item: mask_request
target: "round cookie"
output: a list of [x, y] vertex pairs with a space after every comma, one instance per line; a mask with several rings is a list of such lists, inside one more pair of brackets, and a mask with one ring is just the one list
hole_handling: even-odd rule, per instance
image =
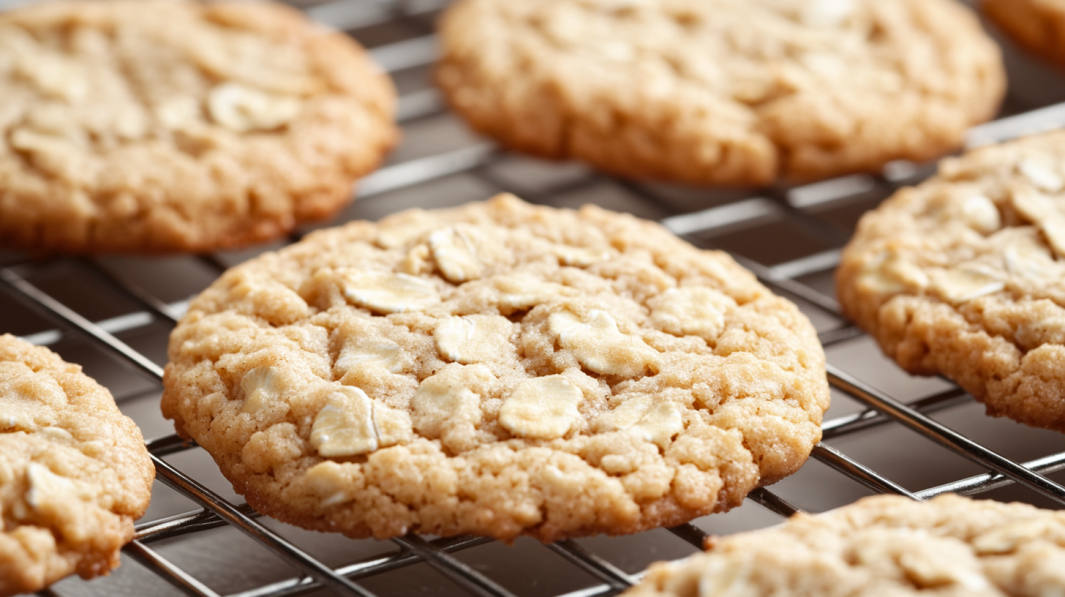
[[713, 596], [776, 597], [807, 596], [830, 597], [917, 596], [921, 595], [989, 597], [1060, 594], [1063, 586], [1062, 565], [1065, 560], [1065, 514], [1022, 504], [972, 500], [948, 494], [925, 503], [894, 496], [871, 497], [820, 516], [797, 514], [779, 527], [714, 540], [706, 552], [680, 562], [653, 565], [641, 583], [622, 594], [626, 597], [682, 597]]
[[452, 210], [402, 212], [378, 223], [358, 222], [312, 234], [299, 243], [233, 268], [195, 300], [171, 337], [162, 408], [183, 436], [192, 437], [213, 456], [224, 474], [257, 511], [310, 529], [384, 538], [415, 532], [438, 535], [473, 533], [511, 540], [523, 533], [547, 541], [576, 535], [631, 533], [735, 507], [754, 488], [774, 482], [799, 468], [821, 435], [819, 424], [829, 401], [823, 353], [811, 325], [793, 304], [770, 293], [723, 253], [697, 250], [655, 224], [588, 206], [577, 212], [532, 206], [506, 194]]
[[82, 373], [80, 366], [66, 363], [55, 354], [9, 335], [0, 335], [0, 534], [0, 596], [33, 592], [75, 572], [87, 579], [103, 575], [120, 564], [119, 549], [133, 538], [134, 522], [148, 507], [154, 471], [139, 428], [119, 411], [109, 391]]
[[388, 78], [373, 65], [362, 48], [342, 34], [330, 32], [305, 20], [296, 10], [277, 4], [246, 2], [199, 3], [158, 0], [93, 0], [36, 4], [0, 14], [0, 245], [49, 252], [202, 252], [267, 240], [282, 235], [303, 221], [327, 217], [351, 200], [353, 181], [373, 169], [395, 141], [394, 91]]
[[577, 158], [622, 177], [663, 179], [698, 184], [765, 185], [779, 178], [816, 179], [857, 171], [876, 171], [892, 159], [926, 160], [959, 146], [968, 127], [993, 116], [1006, 86], [999, 51], [969, 11], [953, 0], [462, 0], [449, 10], [441, 24], [443, 57], [436, 77], [452, 105], [476, 129], [508, 147], [552, 158]]
[[976, 150], [942, 163], [937, 176], [916, 187], [901, 190], [860, 221], [855, 236], [845, 248], [837, 275], [837, 292], [846, 315], [877, 339], [885, 353], [911, 374], [948, 376], [985, 405], [989, 415], [1009, 417], [1029, 425], [1065, 431], [1065, 260], [1065, 132], [1055, 132]]
[[981, 7], [984, 13], [1013, 39], [1028, 50], [1060, 65], [1065, 65], [1065, 3], [1058, 0], [982, 0]]

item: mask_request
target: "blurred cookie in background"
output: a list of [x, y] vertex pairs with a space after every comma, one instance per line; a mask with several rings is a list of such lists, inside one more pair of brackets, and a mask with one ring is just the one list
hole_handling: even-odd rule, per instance
[[1016, 42], [1029, 51], [1061, 66], [1065, 66], [1065, 3], [1049, 0], [983, 0], [981, 8], [987, 17], [1010, 36]]
[[0, 14], [0, 191], [0, 245], [43, 252], [201, 252], [268, 240], [284, 234], [303, 221], [328, 217], [351, 199], [354, 180], [374, 169], [398, 137], [393, 121], [395, 94], [390, 81], [352, 39], [307, 21], [298, 11], [278, 4], [243, 2], [210, 3], [118, 0], [35, 4]]
[[768, 185], [779, 179], [810, 180], [859, 171], [875, 171], [896, 158], [919, 161], [937, 157], [961, 145], [967, 128], [994, 116], [1006, 86], [998, 47], [989, 39], [970, 10], [953, 0], [638, 0], [461, 0], [441, 20], [442, 56], [436, 79], [453, 107], [476, 129], [510, 148], [552, 158], [576, 158], [615, 175], [699, 184]]

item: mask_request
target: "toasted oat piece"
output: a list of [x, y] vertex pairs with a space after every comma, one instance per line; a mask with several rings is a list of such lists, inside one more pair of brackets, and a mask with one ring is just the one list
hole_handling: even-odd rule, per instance
[[0, 245], [46, 252], [201, 252], [267, 240], [282, 235], [304, 220], [327, 217], [351, 200], [353, 181], [373, 169], [396, 138], [393, 89], [388, 78], [371, 63], [364, 50], [348, 38], [307, 22], [296, 10], [277, 4], [245, 2], [200, 3], [157, 0], [119, 0], [43, 3], [0, 14], [0, 238]]
[[846, 315], [877, 339], [885, 353], [913, 374], [948, 376], [983, 403], [991, 416], [1006, 416], [1029, 425], [1065, 431], [1065, 264], [1065, 132], [1055, 132], [976, 150], [942, 163], [937, 176], [914, 188], [905, 188], [863, 217], [837, 271], [837, 290]]
[[966, 129], [993, 116], [1006, 87], [999, 51], [968, 9], [954, 0], [462, 0], [449, 9], [441, 24], [443, 57], [436, 76], [452, 107], [479, 131], [515, 149], [553, 158], [575, 158], [624, 177], [664, 179], [697, 184], [765, 185], [779, 178], [814, 179], [858, 171], [876, 171], [893, 159], [932, 159], [962, 144]]
[[195, 300], [171, 337], [162, 408], [183, 436], [195, 438], [214, 458], [235, 488], [258, 511], [307, 528], [383, 538], [414, 532], [442, 535], [473, 533], [509, 540], [525, 533], [545, 541], [578, 535], [631, 533], [737, 507], [748, 492], [797, 470], [821, 436], [819, 424], [829, 401], [823, 351], [809, 322], [791, 302], [773, 295], [723, 253], [697, 250], [653, 223], [587, 206], [578, 212], [527, 205], [510, 195], [441, 212], [407, 211], [376, 223], [358, 222], [312, 234], [302, 242], [233, 268]]
[[155, 471], [137, 425], [119, 412], [109, 391], [82, 373], [80, 366], [63, 362], [58, 355], [9, 335], [0, 335], [0, 538], [0, 596], [34, 592], [74, 572], [87, 579], [103, 575], [119, 565], [119, 549], [133, 538], [133, 522], [147, 510]]
[[1023, 504], [973, 500], [949, 494], [923, 503], [896, 496], [872, 497], [822, 515], [797, 514], [781, 526], [714, 540], [708, 552], [677, 563], [653, 565], [639, 585], [622, 594], [626, 597], [828, 597], [921, 596], [925, 595], [971, 597], [1040, 596], [1060, 594], [1065, 588], [1063, 539], [1065, 535], [1065, 514]]

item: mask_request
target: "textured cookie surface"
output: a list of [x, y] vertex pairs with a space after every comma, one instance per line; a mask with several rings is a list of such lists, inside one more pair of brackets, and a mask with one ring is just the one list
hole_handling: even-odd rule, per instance
[[64, 363], [56, 354], [5, 334], [0, 337], [0, 522], [0, 596], [36, 591], [74, 572], [87, 579], [107, 573], [119, 564], [119, 549], [133, 537], [133, 523], [148, 507], [154, 471], [138, 427], [118, 410], [110, 393], [82, 373], [80, 366]]
[[384, 538], [412, 531], [444, 535], [469, 532], [509, 539], [525, 533], [548, 541], [572, 535], [634, 532], [737, 506], [751, 489], [777, 480], [799, 468], [820, 436], [819, 422], [828, 402], [823, 352], [808, 321], [792, 304], [771, 294], [724, 254], [697, 250], [655, 224], [588, 206], [577, 212], [534, 207], [506, 195], [453, 210], [396, 214], [377, 224], [358, 222], [313, 234], [302, 242], [234, 268], [196, 299], [171, 338], [163, 401], [164, 414], [214, 456], [222, 471], [257, 510], [309, 528]]
[[903, 189], [861, 220], [856, 234], [844, 252], [837, 274], [837, 289], [846, 314], [878, 340], [883, 350], [911, 374], [944, 374], [987, 405], [988, 414], [1009, 417], [1030, 425], [1065, 431], [1065, 255], [1065, 133], [1057, 132], [976, 150], [942, 163], [937, 176], [915, 188]]
[[692, 183], [765, 184], [781, 176], [805, 179], [878, 168], [892, 159], [924, 160], [960, 145], [965, 129], [993, 115], [1006, 84], [998, 50], [966, 8], [948, 0], [461, 0], [442, 20], [443, 56], [437, 78], [452, 104], [474, 127], [511, 147], [546, 156], [579, 158], [621, 176], [669, 179]]
[[359, 46], [341, 34], [319, 29], [290, 8], [266, 3], [217, 3], [123, 0], [110, 2], [45, 3], [0, 14], [0, 244], [45, 251], [121, 251], [128, 252], [203, 251], [264, 240], [281, 235], [303, 220], [326, 217], [350, 200], [353, 181], [373, 168], [396, 137], [392, 121], [394, 93], [386, 76], [377, 71]]
[[779, 527], [716, 540], [707, 552], [680, 563], [654, 565], [640, 584], [623, 594], [627, 597], [788, 597], [792, 596], [853, 597], [928, 595], [994, 597], [1059, 595], [1065, 587], [1065, 514], [1024, 505], [972, 500], [947, 494], [924, 504], [893, 496], [873, 497], [820, 516], [796, 515]]
[[1065, 3], [1060, 0], [983, 0], [981, 6], [985, 14], [1016, 41], [1029, 50], [1061, 65], [1065, 66]]

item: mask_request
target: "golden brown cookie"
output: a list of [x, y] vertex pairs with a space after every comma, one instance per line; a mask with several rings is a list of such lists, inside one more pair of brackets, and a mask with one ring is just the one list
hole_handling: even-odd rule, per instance
[[130, 252], [205, 251], [262, 241], [282, 235], [302, 221], [329, 216], [351, 199], [353, 181], [373, 169], [397, 137], [393, 123], [394, 92], [390, 82], [353, 40], [306, 21], [297, 11], [277, 4], [249, 2], [194, 3], [159, 0], [119, 0], [43, 3], [0, 14], [0, 240], [0, 245], [50, 252]]
[[984, 13], [1013, 39], [1028, 50], [1065, 67], [1065, 2], [1058, 0], [982, 0], [981, 7]]
[[822, 515], [797, 514], [781, 526], [714, 540], [708, 552], [677, 563], [656, 564], [637, 586], [622, 594], [626, 597], [902, 597], [928, 595], [954, 597], [1051, 596], [1065, 592], [1065, 514], [1021, 504], [971, 500], [948, 494], [924, 503], [893, 496], [873, 497]]
[[988, 415], [1009, 417], [1029, 425], [1065, 431], [1065, 201], [1065, 132], [1055, 132], [976, 150], [942, 163], [937, 176], [914, 188], [903, 189], [861, 220], [855, 236], [844, 251], [837, 275], [837, 289], [845, 314], [878, 340], [884, 352], [913, 374], [948, 376], [987, 406]]
[[0, 336], [0, 554], [0, 596], [37, 591], [74, 572], [87, 579], [103, 575], [119, 565], [119, 549], [133, 538], [133, 521], [146, 511], [155, 472], [137, 425], [119, 412], [109, 391], [82, 373], [80, 366], [69, 364], [47, 349], [33, 346], [8, 334]]
[[178, 430], [211, 453], [236, 490], [264, 514], [311, 529], [382, 538], [413, 532], [441, 535], [475, 533], [510, 540], [525, 533], [546, 541], [577, 535], [630, 533], [736, 507], [748, 492], [797, 470], [821, 435], [819, 424], [829, 401], [822, 350], [808, 320], [790, 302], [773, 295], [723, 253], [697, 250], [656, 224], [589, 206], [577, 212], [537, 207], [503, 194], [490, 201], [449, 210], [403, 212], [375, 224], [361, 221], [315, 233], [301, 242], [233, 268], [195, 300], [171, 337], [162, 408]]
[[892, 159], [926, 160], [959, 146], [967, 128], [993, 116], [1004, 92], [1005, 78], [999, 52], [970, 11], [953, 0], [460, 0], [441, 21], [443, 57], [436, 77], [453, 107], [476, 129], [509, 147], [553, 158], [576, 158], [623, 177], [664, 179], [697, 184], [762, 185], [779, 178], [814, 179], [858, 171], [876, 171]]

